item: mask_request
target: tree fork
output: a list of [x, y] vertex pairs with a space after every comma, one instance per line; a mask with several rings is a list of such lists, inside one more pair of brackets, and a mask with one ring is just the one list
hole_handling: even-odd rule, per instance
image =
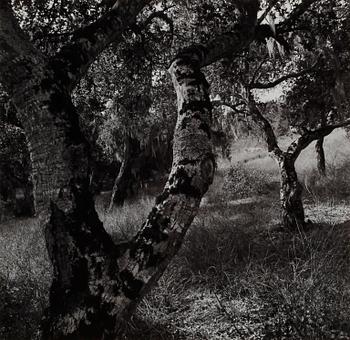
[[114, 244], [99, 220], [88, 190], [88, 180], [79, 186], [72, 185], [73, 202], [71, 211], [63, 211], [55, 204], [51, 204], [52, 214], [46, 232], [47, 245], [54, 268], [54, 279], [50, 294], [50, 308], [44, 320], [43, 339], [112, 339], [116, 336], [121, 320], [131, 312], [140, 300], [155, 284], [181, 245], [184, 236], [197, 213], [201, 199], [212, 182], [215, 168], [215, 162], [211, 144], [210, 126], [211, 120], [211, 104], [209, 98], [209, 88], [195, 55], [193, 58], [186, 53], [177, 57], [169, 70], [178, 96], [178, 121], [175, 129], [172, 170], [162, 194], [157, 198], [156, 203], [143, 226], [135, 237], [129, 242], [127, 247]]

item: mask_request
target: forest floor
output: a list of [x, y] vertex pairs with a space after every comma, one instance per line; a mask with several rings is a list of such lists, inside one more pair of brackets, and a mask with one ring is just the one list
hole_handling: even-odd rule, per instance
[[[278, 173], [272, 160], [264, 154], [256, 143], [235, 144], [233, 151], [235, 158], [230, 162], [220, 160], [215, 181], [202, 203], [199, 213], [190, 229], [182, 249], [161, 278], [158, 285], [141, 303], [136, 315], [121, 332], [120, 339], [206, 339], [210, 340], [257, 339], [350, 339], [350, 161], [346, 160], [350, 145], [339, 133], [327, 142], [326, 151], [328, 155], [328, 177], [322, 180], [314, 169], [314, 159], [312, 147], [305, 152], [298, 164], [298, 169], [305, 191], [304, 200], [307, 218], [313, 222], [308, 231], [284, 231], [279, 224]], [[41, 312], [46, 305], [51, 274], [39, 221], [35, 219], [13, 220], [0, 226], [0, 339], [35, 339]], [[104, 199], [99, 199], [99, 211], [108, 231], [116, 238], [128, 238], [140, 227], [153, 203], [154, 197], [143, 196], [108, 214], [104, 213]], [[342, 148], [338, 152], [336, 147], [341, 142]]]

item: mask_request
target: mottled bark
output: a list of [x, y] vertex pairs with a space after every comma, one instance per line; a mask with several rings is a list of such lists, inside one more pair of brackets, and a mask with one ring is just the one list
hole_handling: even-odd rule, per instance
[[113, 339], [117, 330], [120, 319], [133, 309], [141, 298], [156, 282], [180, 246], [184, 236], [198, 210], [201, 199], [213, 179], [215, 167], [211, 144], [210, 133], [211, 106], [208, 93], [208, 85], [197, 63], [186, 54], [180, 54], [169, 69], [177, 92], [179, 110], [174, 141], [174, 158], [171, 174], [163, 192], [156, 200], [156, 204], [142, 228], [127, 247], [115, 245], [104, 230], [94, 210], [93, 204], [86, 189], [88, 184], [72, 188], [75, 205], [69, 212], [63, 210], [52, 204], [52, 215], [46, 232], [49, 254], [54, 267], [54, 281], [51, 289], [50, 300], [51, 307], [45, 321], [44, 339]]
[[326, 163], [325, 159], [324, 146], [323, 147], [324, 142], [324, 138], [322, 137], [316, 141], [315, 147], [316, 155], [317, 167], [318, 171], [321, 176], [326, 176]]
[[281, 178], [280, 198], [282, 213], [281, 211], [282, 221], [283, 225], [287, 228], [292, 230], [303, 229], [305, 225], [305, 217], [303, 205], [302, 200], [302, 186], [299, 181], [296, 172], [293, 158], [288, 157], [288, 155], [284, 155], [278, 163], [280, 168]]
[[180, 246], [184, 236], [196, 214], [202, 197], [213, 180], [215, 165], [210, 132], [211, 108], [208, 91], [208, 85], [200, 68], [226, 56], [231, 56], [240, 51], [254, 39], [257, 8], [245, 8], [250, 19], [242, 23], [235, 31], [213, 40], [205, 46], [194, 46], [179, 54], [175, 59], [169, 71], [172, 76], [178, 99], [178, 119], [175, 131], [172, 168], [167, 184], [143, 226], [129, 244], [115, 245], [98, 218], [89, 189], [89, 167], [88, 146], [79, 129], [78, 117], [70, 97], [70, 91], [99, 53], [111, 42], [120, 40], [124, 31], [134, 22], [137, 14], [149, 1], [133, 0], [118, 0], [113, 10], [95, 23], [76, 33], [71, 44], [65, 47], [52, 59], [48, 60], [32, 47], [16, 23], [7, 1], [1, 0], [0, 5], [0, 80], [11, 94], [27, 137], [33, 168], [34, 185], [37, 208], [45, 209], [50, 201], [51, 214], [45, 230], [48, 251], [53, 267], [53, 281], [50, 293], [50, 306], [43, 322], [43, 339], [114, 339], [120, 321], [155, 284]]
[[77, 183], [81, 180], [85, 180], [88, 169], [87, 144], [80, 131], [78, 124], [78, 118], [70, 98], [70, 91], [99, 53], [113, 41], [118, 42], [124, 32], [135, 20], [137, 14], [149, 1], [142, 1], [118, 0], [112, 10], [91, 25], [81, 29], [75, 33], [69, 44], [65, 45], [59, 53], [52, 58], [48, 60], [36, 50], [20, 29], [14, 17], [8, 1], [4, 0], [0, 4], [0, 43], [1, 47], [0, 62], [0, 79], [10, 94], [13, 102], [18, 112], [18, 117], [22, 124], [28, 141], [33, 170], [33, 176], [35, 207], [37, 212], [46, 210], [51, 199], [58, 200], [65, 206], [65, 198], [71, 195], [70, 191], [72, 181]]
[[294, 230], [303, 228], [305, 224], [305, 218], [302, 200], [302, 187], [298, 180], [297, 174], [295, 168], [296, 154], [282, 151], [278, 145], [276, 136], [270, 123], [264, 116], [259, 109], [252, 95], [249, 90], [248, 97], [248, 104], [249, 112], [253, 120], [263, 132], [269, 153], [277, 162], [279, 166], [281, 178], [280, 181], [280, 192], [281, 214], [282, 223], [286, 228]]
[[[83, 173], [87, 167], [86, 160], [81, 161], [79, 154], [84, 147], [84, 142], [78, 127], [78, 118], [66, 90], [54, 76], [55, 71], [48, 67], [47, 60], [37, 51], [32, 48], [28, 40], [20, 30], [11, 10], [5, 1], [0, 3], [0, 40], [4, 49], [0, 57], [0, 79], [12, 97], [12, 102], [17, 110], [18, 117], [23, 126], [28, 144], [32, 167], [35, 202], [35, 211], [46, 210], [51, 199], [58, 199], [64, 204], [64, 197], [69, 195], [70, 179], [79, 177], [78, 172]], [[79, 164], [73, 164], [72, 159], [77, 159]]]

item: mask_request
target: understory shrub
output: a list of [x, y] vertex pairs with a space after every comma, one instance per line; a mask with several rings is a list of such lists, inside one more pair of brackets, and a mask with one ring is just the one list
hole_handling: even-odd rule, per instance
[[245, 167], [239, 163], [232, 166], [228, 169], [224, 179], [223, 189], [226, 195], [231, 199], [240, 199], [269, 193], [273, 188], [271, 176], [267, 173], [260, 170]]

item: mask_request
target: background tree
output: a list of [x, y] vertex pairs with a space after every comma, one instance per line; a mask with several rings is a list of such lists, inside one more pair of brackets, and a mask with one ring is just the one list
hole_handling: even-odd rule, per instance
[[[338, 69], [341, 65], [334, 59], [336, 54], [333, 49], [329, 50], [329, 44], [341, 25], [341, 20], [338, 16], [339, 8], [327, 2], [320, 2], [319, 7], [314, 10], [320, 14], [314, 18], [307, 18], [307, 27], [303, 17], [297, 24], [306, 26], [301, 33], [293, 33], [285, 40], [281, 38], [273, 40], [268, 40], [266, 46], [257, 45], [244, 52], [242, 56], [232, 61], [228, 59], [221, 65], [222, 71], [213, 74], [214, 78], [219, 74], [215, 82], [217, 85], [215, 89], [224, 99], [218, 102], [232, 108], [231, 113], [237, 117], [245, 115], [247, 125], [255, 122], [267, 143], [269, 152], [276, 159], [281, 171], [281, 203], [283, 224], [287, 227], [293, 229], [305, 227], [305, 216], [301, 198], [302, 192], [302, 187], [298, 180], [294, 165], [295, 161], [302, 150], [318, 137], [317, 147], [319, 150], [324, 137], [338, 127], [347, 126], [347, 112], [340, 112], [340, 108], [346, 106], [343, 95], [338, 97], [345, 90], [340, 90], [344, 85], [344, 80], [340, 80]], [[287, 100], [279, 112], [299, 134], [298, 138], [284, 151], [279, 148], [274, 128], [266, 116], [271, 118], [271, 113], [267, 113], [256, 101], [251, 91], [253, 89], [268, 89], [287, 82]], [[346, 48], [342, 47], [342, 51], [338, 49], [338, 54], [343, 57], [342, 75], [347, 74], [348, 61]], [[271, 29], [276, 29], [281, 24], [270, 23]], [[319, 164], [321, 172], [325, 165]], [[282, 8], [276, 8], [276, 14]], [[322, 159], [322, 152], [318, 157]]]

